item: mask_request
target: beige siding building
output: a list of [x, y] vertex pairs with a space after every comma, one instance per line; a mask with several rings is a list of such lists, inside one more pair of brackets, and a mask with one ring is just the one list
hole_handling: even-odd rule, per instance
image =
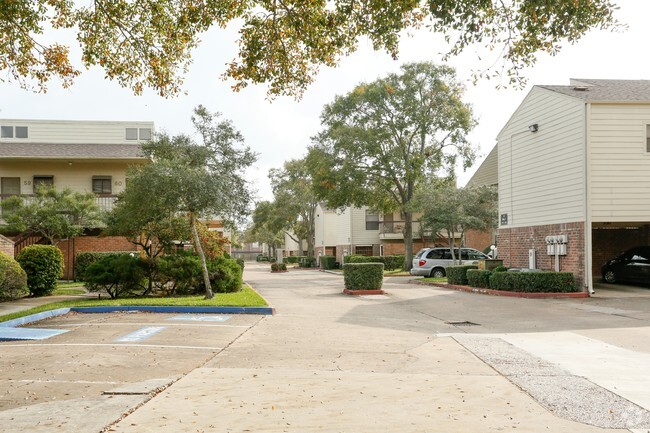
[[[498, 178], [500, 223], [497, 238], [500, 256], [509, 266], [572, 271], [585, 290], [592, 291], [594, 279], [600, 277], [600, 267], [617, 253], [634, 246], [650, 244], [650, 80], [588, 80], [572, 80], [568, 86], [534, 86], [497, 137], [497, 145], [471, 180], [475, 184], [491, 184]], [[547, 237], [560, 235], [564, 251], [557, 259], [548, 253]]]

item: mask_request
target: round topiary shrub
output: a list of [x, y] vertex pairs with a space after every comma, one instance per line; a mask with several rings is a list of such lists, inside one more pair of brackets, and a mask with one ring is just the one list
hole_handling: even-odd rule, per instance
[[235, 259], [228, 259], [224, 257], [217, 257], [217, 258], [208, 262], [207, 265], [209, 273], [210, 283], [213, 291], [219, 293], [225, 293], [236, 292], [242, 289], [243, 281], [243, 271]]
[[27, 276], [25, 272], [14, 258], [4, 253], [0, 252], [0, 299], [16, 299], [27, 295], [29, 292], [27, 288]]
[[344, 275], [344, 284], [346, 289], [351, 290], [380, 290], [383, 284], [383, 279], [384, 267], [383, 263], [347, 263], [343, 265]]
[[51, 294], [55, 289], [57, 280], [63, 276], [64, 260], [62, 252], [57, 247], [50, 245], [33, 245], [23, 249], [16, 258], [18, 262], [27, 274], [27, 285], [30, 292], [33, 296], [43, 296]]

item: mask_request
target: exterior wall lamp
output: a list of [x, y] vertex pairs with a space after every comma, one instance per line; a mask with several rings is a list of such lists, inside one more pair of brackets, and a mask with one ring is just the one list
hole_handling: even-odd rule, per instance
[[536, 123], [528, 126], [529, 131], [533, 133], [538, 132], [539, 128], [539, 125]]

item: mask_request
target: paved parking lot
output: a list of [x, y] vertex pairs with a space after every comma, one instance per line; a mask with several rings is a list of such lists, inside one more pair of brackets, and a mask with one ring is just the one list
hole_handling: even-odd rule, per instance
[[68, 330], [64, 333], [41, 341], [0, 342], [0, 432], [28, 431], [32, 432], [49, 431], [59, 428], [69, 431], [98, 431], [148, 400], [154, 395], [196, 368], [202, 366], [263, 318], [263, 316], [241, 315], [205, 315], [134, 313], [121, 312], [106, 314], [69, 314], [41, 321], [29, 326], [33, 328]]

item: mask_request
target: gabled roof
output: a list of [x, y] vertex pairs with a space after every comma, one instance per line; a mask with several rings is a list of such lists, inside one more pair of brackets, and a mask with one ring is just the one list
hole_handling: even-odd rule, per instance
[[650, 102], [650, 80], [620, 80], [598, 79], [571, 79], [570, 85], [566, 86], [554, 85], [539, 85], [538, 87], [583, 100], [587, 102]]
[[136, 144], [58, 144], [36, 143], [5, 143], [0, 143], [0, 158], [14, 158], [18, 159], [27, 158], [40, 158], [51, 159], [66, 158], [89, 159], [145, 159], [140, 146]]
[[467, 183], [467, 186], [489, 186], [498, 184], [498, 145], [495, 145], [474, 174]]

